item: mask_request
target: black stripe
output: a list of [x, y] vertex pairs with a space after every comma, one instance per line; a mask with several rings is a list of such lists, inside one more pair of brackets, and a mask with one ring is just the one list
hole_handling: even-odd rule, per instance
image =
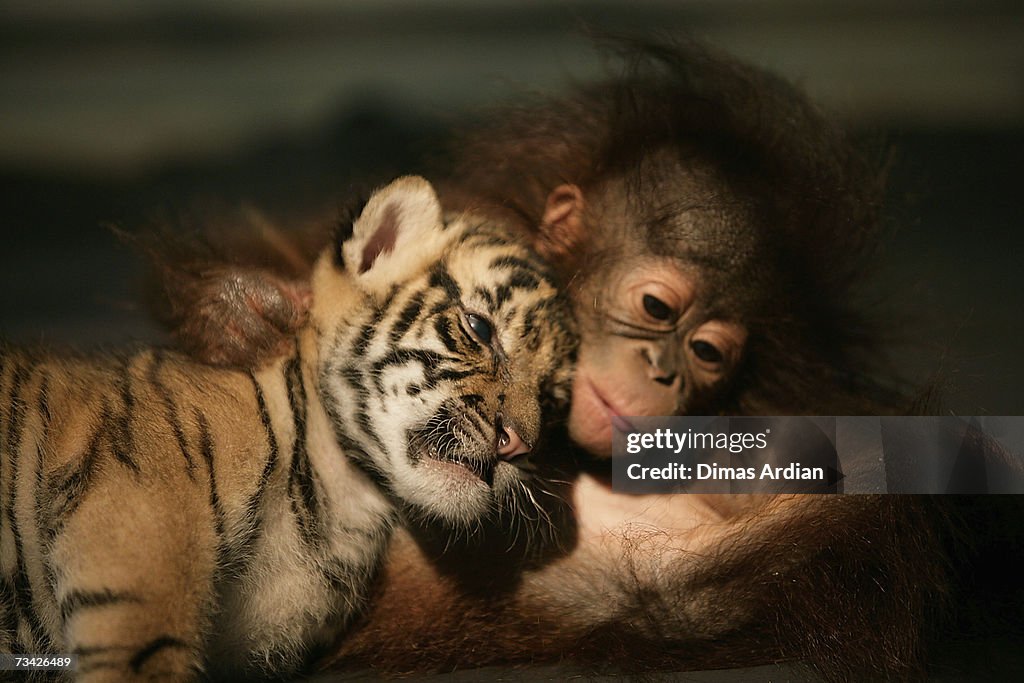
[[524, 329], [528, 330], [525, 342], [527, 350], [534, 352], [538, 350], [541, 344], [542, 337], [537, 320], [539, 316], [550, 315], [552, 302], [556, 301], [553, 299], [545, 299], [545, 300], [535, 303], [526, 309], [522, 317]]
[[[80, 676], [100, 670], [120, 670], [124, 668], [123, 653], [131, 648], [130, 646], [120, 645], [101, 646], [96, 644], [95, 646], [79, 646], [72, 649], [71, 653], [79, 657], [76, 675]], [[97, 657], [102, 658], [96, 661]]]
[[425, 292], [419, 291], [410, 299], [399, 313], [398, 318], [390, 333], [390, 342], [393, 345], [400, 341], [405, 334], [415, 321], [422, 311]]
[[20, 468], [24, 459], [19, 457], [27, 417], [28, 405], [21, 395], [22, 388], [32, 372], [23, 364], [15, 369], [12, 381], [10, 422], [7, 437], [10, 479], [8, 483], [8, 496], [7, 519], [14, 540], [16, 564], [14, 579], [14, 599], [19, 614], [28, 624], [33, 641], [32, 646], [38, 650], [48, 651], [50, 647], [50, 640], [43, 627], [33, 603], [33, 592], [26, 565], [23, 540], [17, 519], [18, 482], [20, 478]]
[[525, 258], [511, 255], [498, 256], [490, 262], [490, 267], [494, 269], [507, 269], [516, 270], [535, 271], [539, 270], [537, 262], [533, 262]]
[[298, 353], [284, 368], [288, 397], [295, 429], [289, 478], [289, 497], [303, 540], [308, 544], [315, 545], [322, 541], [323, 535], [320, 520], [320, 506], [316, 489], [315, 472], [312, 467], [307, 450], [307, 398], [302, 377], [301, 357]]
[[382, 451], [387, 450], [380, 436], [375, 430], [368, 412], [368, 408], [365, 401], [360, 401], [354, 414], [355, 423], [359, 426], [366, 436], [373, 440]]
[[486, 405], [485, 398], [479, 394], [465, 394], [460, 397], [463, 403], [481, 418], [485, 423], [490, 424], [491, 421], [485, 412]]
[[[7, 465], [10, 470], [10, 479], [13, 484], [16, 463], [14, 454], [7, 450], [6, 446], [11, 430], [11, 422], [15, 408], [13, 396], [16, 371], [12, 370], [12, 377], [5, 382], [3, 373], [7, 369], [8, 357], [0, 357], [3, 364], [0, 368], [0, 388], [4, 393], [0, 398], [0, 457], [6, 456]], [[0, 529], [2, 529], [2, 521], [8, 518], [8, 507], [10, 500], [3, 486], [3, 481], [0, 481]], [[14, 359], [10, 359], [10, 365], [16, 369], [16, 363]]]
[[461, 300], [461, 288], [451, 276], [444, 264], [437, 264], [430, 270], [429, 287], [439, 288], [446, 292], [449, 299], [453, 301], [457, 301]]
[[[223, 556], [227, 547], [225, 515], [218, 491], [214, 461], [214, 451], [212, 438], [208, 422], [204, 415], [197, 408], [194, 413], [199, 429], [200, 450], [207, 467], [209, 475], [209, 502], [214, 516], [215, 530], [218, 540], [218, 555]], [[222, 565], [223, 557], [219, 557], [218, 566]]]
[[540, 282], [537, 276], [527, 271], [517, 270], [510, 277], [507, 283], [511, 288], [529, 291], [534, 291], [538, 289]]
[[[42, 381], [37, 401], [39, 412], [43, 421], [41, 436], [37, 444], [36, 455], [36, 470], [34, 495], [36, 499], [34, 510], [37, 540], [40, 544], [44, 545], [50, 533], [50, 528], [46, 521], [45, 506], [41, 500], [43, 492], [49, 491], [45, 475], [45, 464], [44, 449], [48, 443], [52, 416], [49, 404], [49, 373], [45, 373]], [[52, 590], [57, 583], [55, 571], [49, 553], [45, 551], [40, 553], [40, 560], [42, 564], [47, 586]]]
[[402, 366], [412, 362], [418, 362], [423, 366], [428, 375], [430, 370], [447, 361], [458, 360], [427, 349], [393, 349], [373, 363], [373, 375], [377, 375], [385, 369], [392, 366]]
[[[0, 398], [0, 450], [6, 441], [6, 432], [8, 428], [10, 419], [9, 412], [11, 408], [11, 400], [5, 395]], [[4, 355], [0, 356], [0, 390], [7, 391], [10, 387], [9, 382], [4, 382], [4, 373], [7, 369], [8, 361], [13, 364], [13, 360]], [[2, 500], [0, 500], [0, 506], [2, 506]], [[0, 515], [4, 512], [0, 509]]]
[[352, 348], [352, 353], [354, 357], [360, 357], [365, 356], [370, 342], [374, 334], [376, 327], [376, 320], [375, 320], [364, 325], [357, 336]]
[[[361, 357], [366, 355], [370, 343], [387, 309], [386, 305], [375, 309], [371, 319], [361, 329], [356, 339], [352, 349], [351, 355], [355, 357]], [[395, 290], [392, 288], [389, 298], [394, 296]]]
[[21, 388], [29, 373], [27, 368], [23, 365], [17, 365], [12, 372], [11, 387], [7, 402], [8, 407], [7, 417], [6, 450], [12, 475], [9, 484], [13, 492], [14, 473], [18, 463], [16, 457], [17, 451], [20, 449], [26, 406], [20, 396]]
[[52, 420], [52, 413], [49, 403], [50, 393], [50, 376], [48, 372], [43, 371], [43, 375], [41, 380], [36, 402], [42, 425], [40, 440], [45, 442], [48, 436], [50, 427]]
[[495, 287], [494, 293], [495, 303], [497, 308], [500, 308], [506, 304], [511, 298], [513, 291], [513, 289], [506, 284], [502, 284]]
[[425, 317], [432, 317], [437, 315], [452, 308], [457, 303], [445, 298], [440, 301], [432, 305]]
[[116, 459], [137, 474], [140, 470], [133, 457], [135, 451], [134, 438], [131, 424], [135, 401], [131, 388], [130, 359], [126, 359], [118, 381], [118, 387], [121, 400], [121, 411], [111, 422], [111, 447]]
[[365, 383], [362, 372], [354, 366], [346, 366], [337, 373], [346, 381], [350, 388], [358, 393], [366, 393]]
[[[459, 397], [461, 401], [471, 412], [465, 412], [465, 421], [476, 430], [477, 433], [486, 440], [494, 436], [492, 420], [486, 413], [486, 400], [481, 394], [464, 394]], [[498, 399], [503, 401], [503, 396]]]
[[[433, 388], [438, 380], [438, 367], [444, 363], [457, 361], [458, 357], [446, 356], [427, 349], [394, 349], [373, 363], [371, 374], [378, 394], [384, 394], [383, 379], [383, 373], [387, 368], [403, 366], [415, 362], [420, 364], [424, 377], [424, 387]], [[356, 412], [365, 412], [369, 396], [369, 392], [363, 391], [358, 394], [358, 403], [360, 407]]]
[[256, 377], [250, 372], [249, 374], [257, 402], [260, 420], [263, 426], [269, 451], [268, 458], [260, 477], [257, 487], [245, 506], [246, 515], [253, 531], [245, 543], [248, 548], [262, 530], [262, 525], [259, 521], [263, 498], [271, 476], [277, 464], [279, 455], [277, 439], [275, 435], [263, 391]]
[[[333, 401], [324, 401], [323, 405], [328, 414], [335, 435], [335, 439], [348, 459], [356, 465], [386, 492], [391, 492], [391, 487], [385, 474], [375, 464], [367, 454], [364, 446], [365, 440], [359, 441], [351, 437], [345, 426], [348, 422], [337, 412], [337, 407]], [[352, 384], [357, 396], [355, 415], [366, 412], [369, 391], [359, 383], [362, 374], [355, 367], [347, 366], [338, 371], [331, 369], [322, 369], [321, 374], [342, 375]], [[369, 432], [368, 437], [374, 440], [383, 451], [385, 447], [375, 432]], [[325, 381], [321, 375], [320, 382]]]
[[476, 287], [474, 290], [475, 295], [479, 298], [483, 299], [486, 303], [488, 308], [488, 312], [492, 314], [496, 309], [494, 299], [491, 293], [486, 289], [482, 287]]
[[358, 467], [377, 485], [384, 491], [390, 494], [392, 491], [390, 483], [385, 474], [373, 461], [366, 452], [361, 442], [355, 440], [341, 427], [339, 420], [331, 419], [334, 426], [335, 438], [345, 456]]
[[522, 257], [508, 255], [495, 258], [491, 263], [491, 267], [500, 270], [514, 270], [513, 278], [518, 277], [524, 278], [527, 282], [532, 279], [535, 284], [525, 284], [526, 288], [534, 289], [539, 282], [543, 282], [555, 288], [554, 282], [549, 269], [543, 262]]
[[[348, 365], [333, 373], [344, 378], [355, 395], [355, 405], [352, 412], [357, 415], [367, 412], [370, 393], [362, 373], [357, 367]], [[336, 431], [343, 422], [343, 417], [338, 413], [334, 401], [325, 401], [324, 405], [328, 412]], [[374, 440], [379, 447], [383, 448], [383, 444], [374, 431], [366, 435]], [[381, 381], [378, 376], [377, 382]]]
[[170, 392], [166, 386], [160, 379], [159, 372], [165, 360], [164, 354], [157, 350], [154, 354], [154, 359], [148, 371], [148, 381], [158, 396], [164, 408], [164, 416], [171, 428], [177, 443], [180, 452], [186, 464], [186, 470], [190, 480], [195, 481], [195, 474], [196, 464], [190, 452], [184, 430], [178, 414], [177, 409]]
[[99, 456], [100, 445], [105, 433], [105, 427], [109, 416], [105, 409], [100, 416], [99, 423], [92, 435], [83, 457], [79, 463], [72, 461], [62, 466], [49, 482], [50, 520], [46, 526], [49, 530], [45, 551], [48, 554], [50, 544], [79, 506], [88, 490]]
[[462, 379], [479, 373], [475, 370], [466, 370], [444, 369], [436, 372], [435, 376], [438, 381], [453, 381]]
[[390, 310], [393, 300], [401, 288], [398, 284], [393, 284], [383, 299], [383, 305], [377, 311], [377, 319], [379, 320], [387, 310]]
[[260, 420], [264, 429], [269, 451], [269, 456], [260, 480], [260, 488], [265, 487], [273, 470], [278, 458], [278, 442], [272, 424], [262, 388], [255, 376], [250, 372], [250, 377], [257, 402]]
[[138, 650], [130, 659], [129, 664], [133, 672], [137, 674], [149, 659], [161, 651], [170, 648], [183, 649], [192, 650], [191, 646], [179, 639], [168, 635], [163, 635], [150, 642]]
[[[458, 345], [455, 339], [452, 335], [451, 328], [451, 322], [446, 317], [439, 317], [434, 319], [434, 325], [435, 331], [443, 344], [448, 351], [453, 354], [458, 354], [460, 350]], [[476, 345], [478, 349], [480, 345]]]
[[71, 591], [58, 603], [62, 621], [66, 623], [73, 614], [79, 610], [96, 608], [125, 603], [137, 603], [141, 602], [140, 598], [133, 593], [117, 592], [107, 589], [95, 591]]

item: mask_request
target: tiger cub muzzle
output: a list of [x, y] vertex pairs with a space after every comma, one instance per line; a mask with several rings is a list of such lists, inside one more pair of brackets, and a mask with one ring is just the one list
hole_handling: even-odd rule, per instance
[[408, 452], [420, 467], [437, 467], [450, 473], [452, 477], [467, 476], [475, 477], [489, 488], [494, 488], [496, 468], [508, 468], [505, 479], [517, 476], [516, 469], [526, 461], [537, 438], [536, 433], [530, 433], [525, 440], [517, 433], [522, 429], [514, 427], [507, 417], [500, 411], [488, 415], [479, 408], [480, 403], [475, 396], [463, 396], [461, 402], [450, 401], [422, 427], [410, 431]]

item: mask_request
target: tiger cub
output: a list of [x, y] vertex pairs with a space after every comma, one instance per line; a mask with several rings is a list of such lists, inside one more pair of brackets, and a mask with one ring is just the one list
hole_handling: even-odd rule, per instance
[[251, 373], [199, 365], [171, 352], [147, 350], [122, 358], [85, 359], [0, 348], [0, 652], [77, 654], [79, 680], [123, 680], [150, 677], [186, 680], [205, 674], [229, 678], [286, 675], [301, 669], [318, 647], [331, 643], [362, 607], [399, 514], [431, 518], [459, 527], [475, 522], [524, 484], [519, 464], [539, 438], [544, 409], [566, 405], [574, 344], [569, 315], [543, 264], [496, 225], [469, 214], [445, 217], [431, 185], [419, 177], [404, 177], [374, 194], [357, 220], [319, 259], [310, 278], [313, 302], [309, 321], [296, 337], [295, 352]]

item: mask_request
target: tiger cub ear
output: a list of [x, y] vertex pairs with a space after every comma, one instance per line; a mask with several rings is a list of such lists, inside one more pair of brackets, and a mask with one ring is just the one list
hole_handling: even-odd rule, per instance
[[407, 279], [417, 274], [439, 259], [451, 238], [443, 229], [441, 205], [431, 184], [419, 176], [406, 176], [398, 179], [373, 194], [352, 226], [351, 235], [342, 237], [340, 252], [345, 270], [356, 277], [369, 290], [386, 290], [396, 281]]

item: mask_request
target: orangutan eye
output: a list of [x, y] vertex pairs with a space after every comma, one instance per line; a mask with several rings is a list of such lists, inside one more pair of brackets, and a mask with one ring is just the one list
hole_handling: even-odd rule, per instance
[[708, 363], [713, 363], [717, 364], [722, 362], [724, 358], [722, 352], [715, 346], [705, 341], [697, 340], [691, 342], [691, 348], [696, 356], [701, 360]]
[[470, 329], [477, 340], [484, 344], [490, 344], [493, 336], [493, 328], [491, 323], [485, 318], [479, 315], [472, 313], [465, 313], [465, 319]]
[[660, 299], [650, 294], [644, 294], [642, 300], [643, 306], [646, 313], [656, 320], [663, 321], [668, 321], [674, 316], [675, 312], [670, 306]]

